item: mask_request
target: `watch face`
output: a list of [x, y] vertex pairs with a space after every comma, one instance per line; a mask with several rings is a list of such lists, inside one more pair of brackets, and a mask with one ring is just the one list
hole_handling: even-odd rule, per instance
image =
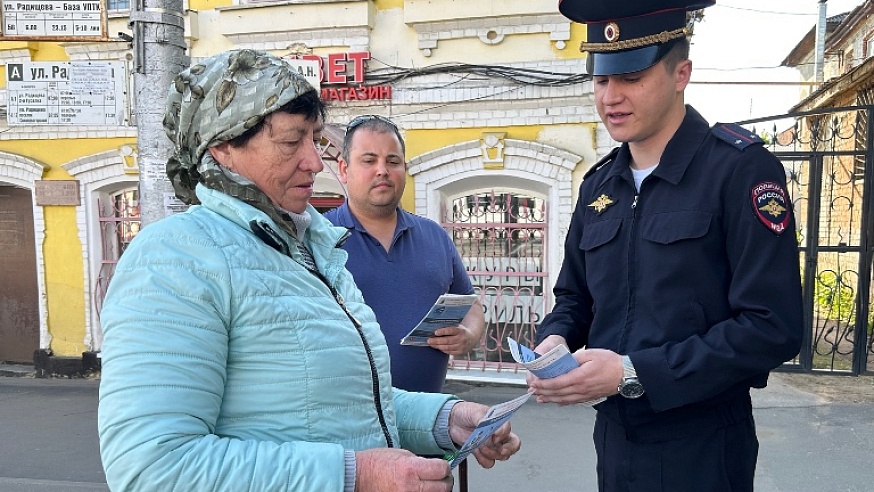
[[626, 398], [633, 399], [642, 396], [644, 392], [643, 387], [640, 383], [636, 378], [627, 378], [619, 388], [620, 395]]

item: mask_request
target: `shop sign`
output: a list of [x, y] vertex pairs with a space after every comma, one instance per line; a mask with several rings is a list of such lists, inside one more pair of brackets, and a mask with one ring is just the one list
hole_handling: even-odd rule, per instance
[[313, 54], [299, 55], [298, 58], [305, 60], [313, 60], [318, 64], [319, 78], [321, 85], [321, 98], [325, 101], [390, 100], [392, 96], [392, 89], [390, 85], [366, 85], [365, 62], [371, 58], [371, 52], [346, 52], [329, 54], [326, 58]]

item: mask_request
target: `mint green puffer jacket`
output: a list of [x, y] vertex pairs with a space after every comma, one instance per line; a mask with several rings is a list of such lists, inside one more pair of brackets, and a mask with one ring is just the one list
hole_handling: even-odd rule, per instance
[[[203, 204], [145, 227], [124, 253], [116, 269], [100, 316], [104, 332], [98, 423], [102, 462], [112, 491], [251, 491], [342, 492], [344, 484], [344, 452], [393, 445], [420, 454], [442, 454], [431, 433], [437, 414], [450, 396], [405, 392], [391, 388], [388, 353], [381, 331], [344, 265], [348, 254], [336, 246], [346, 231], [333, 226], [311, 207], [312, 224], [306, 238], [321, 272], [362, 326], [357, 329], [325, 283], [279, 250], [292, 240], [261, 211], [221, 193], [199, 186], [197, 194]], [[253, 233], [253, 226], [276, 242], [273, 248]]]

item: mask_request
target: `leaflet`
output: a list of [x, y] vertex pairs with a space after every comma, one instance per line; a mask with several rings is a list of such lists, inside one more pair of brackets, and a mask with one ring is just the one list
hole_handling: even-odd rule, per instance
[[512, 400], [490, 407], [463, 445], [459, 451], [452, 455], [446, 456], [450, 461], [450, 466], [453, 469], [466, 458], [487, 439], [523, 405], [531, 395], [527, 393]]
[[544, 379], [554, 378], [578, 367], [578, 363], [565, 345], [558, 345], [543, 355], [539, 355], [532, 350], [520, 344], [513, 339], [508, 337], [508, 342], [511, 354], [516, 362], [522, 364], [530, 372], [539, 378]]
[[427, 346], [427, 340], [434, 335], [435, 330], [445, 327], [459, 325], [479, 297], [475, 294], [464, 295], [452, 294], [445, 294], [440, 296], [425, 316], [401, 341], [401, 345], [420, 346]]
[[[549, 379], [559, 376], [579, 367], [579, 364], [569, 351], [566, 345], [558, 345], [541, 356], [529, 348], [508, 337], [507, 339], [511, 354], [516, 362], [523, 365], [529, 372], [542, 379]], [[580, 403], [589, 406], [602, 402], [607, 398], [601, 398]]]

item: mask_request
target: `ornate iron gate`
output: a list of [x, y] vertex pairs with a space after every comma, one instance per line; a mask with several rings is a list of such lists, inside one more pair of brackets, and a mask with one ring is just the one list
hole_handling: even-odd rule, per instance
[[798, 113], [764, 119], [749, 120], [740, 123], [765, 139], [771, 150], [784, 164], [797, 221], [805, 310], [805, 341], [797, 358], [783, 367], [788, 370], [858, 374], [874, 372], [874, 349], [872, 331], [874, 316], [871, 309], [872, 252], [874, 248], [874, 220], [872, 216], [872, 180], [874, 176], [871, 142], [874, 142], [873, 106], [854, 106]]
[[122, 254], [141, 228], [141, 223], [139, 211], [139, 189], [129, 189], [113, 194], [107, 199], [98, 199], [98, 208], [100, 227], [102, 257], [93, 292], [94, 307], [99, 316], [108, 287], [114, 273], [116, 265]]
[[533, 346], [536, 328], [545, 315], [551, 291], [547, 281], [547, 229], [546, 202], [542, 198], [508, 191], [489, 190], [474, 193], [451, 200], [448, 207], [444, 207], [442, 225], [453, 239], [464, 261], [471, 279], [485, 310], [486, 331], [480, 346], [465, 357], [453, 357], [450, 367], [458, 369], [484, 368], [517, 371], [522, 367], [516, 365], [509, 352], [506, 340], [508, 336], [528, 346]]

